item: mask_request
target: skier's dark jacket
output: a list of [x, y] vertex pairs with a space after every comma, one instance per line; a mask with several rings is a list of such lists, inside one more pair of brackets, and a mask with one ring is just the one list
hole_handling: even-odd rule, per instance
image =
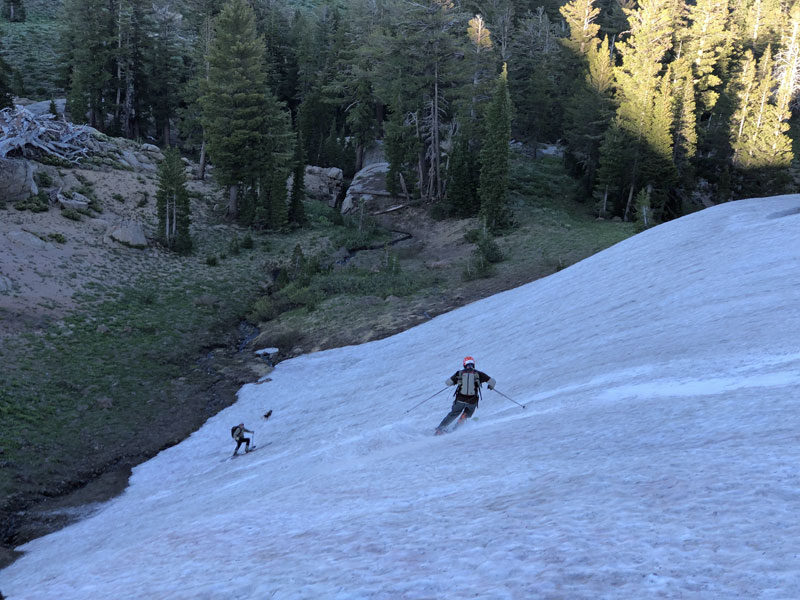
[[[482, 371], [471, 369], [463, 369], [456, 372], [449, 378], [445, 381], [446, 386], [457, 385], [455, 396], [455, 400], [471, 404], [477, 404], [479, 399], [479, 388], [481, 384], [488, 383], [489, 389], [493, 389], [496, 381], [490, 376]], [[477, 375], [476, 379], [475, 392], [471, 395], [465, 395], [461, 393], [461, 374], [468, 371], [472, 371]]]

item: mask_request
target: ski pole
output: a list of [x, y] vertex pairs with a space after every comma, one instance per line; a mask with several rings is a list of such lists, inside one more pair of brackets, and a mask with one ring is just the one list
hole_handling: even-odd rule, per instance
[[499, 391], [495, 388], [493, 388], [493, 392], [494, 391], [510, 401], [524, 409], [526, 408], [525, 406], [514, 400], [508, 396]]
[[406, 414], [410, 412], [420, 406], [434, 397], [447, 389], [447, 387], [446, 387], [437, 392], [414, 406], [406, 411], [405, 412]]

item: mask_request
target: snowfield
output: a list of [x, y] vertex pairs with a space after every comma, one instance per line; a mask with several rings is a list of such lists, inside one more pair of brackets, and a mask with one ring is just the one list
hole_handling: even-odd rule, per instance
[[[800, 590], [800, 195], [732, 202], [651, 229], [552, 276], [475, 303], [385, 340], [308, 355], [280, 364], [266, 383], [243, 386], [237, 403], [211, 419], [190, 438], [135, 469], [127, 490], [81, 522], [20, 547], [27, 554], [0, 573], [0, 591], [12, 600], [161, 599], [272, 599], [276, 600], [439, 599], [745, 599], [798, 600]], [[435, 437], [432, 431], [450, 408], [450, 389], [407, 411], [439, 390], [468, 353], [497, 381], [497, 389], [527, 408], [486, 389], [475, 419], [450, 435]], [[240, 421], [255, 431], [255, 443], [272, 442], [254, 453], [225, 462], [234, 448], [229, 428]]]

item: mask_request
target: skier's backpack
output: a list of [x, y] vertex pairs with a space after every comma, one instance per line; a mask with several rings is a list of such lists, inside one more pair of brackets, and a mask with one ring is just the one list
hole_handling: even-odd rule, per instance
[[231, 428], [231, 435], [233, 439], [236, 439], [236, 432], [238, 428], [239, 430], [239, 426], [238, 425]]
[[474, 396], [478, 394], [479, 378], [478, 373], [474, 370], [470, 369], [466, 369], [460, 372], [460, 382], [458, 390], [459, 394], [467, 396]]

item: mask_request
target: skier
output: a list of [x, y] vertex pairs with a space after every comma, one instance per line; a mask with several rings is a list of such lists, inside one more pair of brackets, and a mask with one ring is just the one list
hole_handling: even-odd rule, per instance
[[231, 429], [231, 434], [233, 438], [237, 443], [237, 445], [233, 455], [236, 456], [242, 443], [245, 443], [245, 453], [250, 452], [250, 438], [244, 437], [244, 433], [254, 433], [254, 431], [248, 430], [245, 428], [243, 423], [241, 423]]
[[481, 384], [486, 383], [490, 390], [494, 389], [496, 381], [487, 374], [475, 369], [475, 360], [470, 356], [466, 356], [463, 362], [463, 369], [458, 371], [446, 380], [445, 385], [449, 386], [458, 384], [451, 410], [444, 418], [436, 429], [435, 434], [440, 435], [446, 432], [447, 426], [458, 417], [457, 427], [472, 416], [478, 405]]

